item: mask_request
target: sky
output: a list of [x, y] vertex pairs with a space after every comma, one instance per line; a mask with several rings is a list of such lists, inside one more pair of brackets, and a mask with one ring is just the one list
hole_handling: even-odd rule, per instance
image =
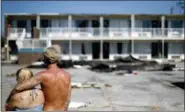
[[2, 19], [1, 20], [2, 26], [1, 24], [2, 34], [4, 34], [4, 14], [9, 13], [76, 13], [86, 13], [90, 14], [92, 13], [96, 14], [109, 13], [115, 14], [113, 13], [120, 14], [168, 14], [170, 13], [170, 9], [173, 5], [174, 9], [174, 13], [179, 13], [179, 9], [177, 7], [176, 2], [178, 2], [174, 0], [170, 1], [15, 1], [11, 0], [13, 1], [2, 1], [1, 4], [2, 7], [1, 14]]

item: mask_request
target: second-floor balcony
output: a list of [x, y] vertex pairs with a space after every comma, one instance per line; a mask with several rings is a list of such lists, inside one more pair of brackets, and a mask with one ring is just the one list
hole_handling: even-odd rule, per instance
[[[100, 38], [111, 39], [117, 38], [120, 39], [183, 39], [184, 37], [184, 28], [163, 28], [165, 29], [159, 28], [133, 28], [135, 29], [127, 28], [102, 28], [104, 29], [98, 28], [56, 28], [40, 28], [40, 38], [60, 39], [70, 39], [68, 38], [75, 39], [102, 39]], [[23, 36], [28, 37], [30, 33], [23, 29], [10, 28], [8, 31], [9, 31], [9, 38], [13, 37], [16, 38], [20, 38]]]

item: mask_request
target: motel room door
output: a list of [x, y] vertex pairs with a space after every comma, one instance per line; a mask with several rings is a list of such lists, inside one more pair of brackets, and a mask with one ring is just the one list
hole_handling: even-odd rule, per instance
[[103, 45], [103, 59], [109, 59], [109, 43], [108, 42], [104, 42]]
[[[152, 48], [151, 53], [152, 51], [151, 55], [152, 53], [152, 58], [162, 58], [162, 42], [153, 42], [151, 48]], [[166, 42], [164, 42], [164, 58], [167, 58], [168, 56], [168, 43]]]
[[92, 45], [92, 53], [93, 59], [99, 59], [100, 57], [100, 42], [93, 42]]

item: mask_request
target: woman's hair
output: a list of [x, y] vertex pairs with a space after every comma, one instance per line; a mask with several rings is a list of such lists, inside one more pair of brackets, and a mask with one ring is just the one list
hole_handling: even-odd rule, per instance
[[18, 70], [16, 74], [16, 79], [18, 83], [21, 83], [29, 79], [33, 76], [33, 74], [31, 70], [27, 68], [22, 68]]

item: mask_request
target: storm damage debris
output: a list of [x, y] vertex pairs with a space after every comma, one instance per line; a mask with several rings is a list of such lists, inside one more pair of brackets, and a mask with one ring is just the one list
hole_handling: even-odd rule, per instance
[[[59, 66], [57, 67], [64, 68], [69, 68], [73, 67], [73, 61], [71, 60], [63, 60], [59, 61], [57, 65]], [[46, 68], [47, 66], [42, 62], [34, 62], [36, 63], [31, 63], [33, 64], [26, 66], [29, 68]]]
[[[174, 64], [160, 64], [155, 61], [143, 61], [135, 58], [130, 55], [127, 57], [123, 58], [119, 58], [114, 61], [110, 62], [112, 61], [106, 62], [100, 62], [95, 65], [91, 67], [91, 70], [101, 72], [109, 72], [123, 70], [129, 71], [129, 73], [133, 73], [131, 72], [136, 70], [151, 71], [172, 71], [175, 66]], [[112, 66], [113, 65], [115, 66]]]
[[72, 88], [91, 88], [100, 89], [102, 85], [103, 86], [108, 87], [112, 87], [112, 85], [108, 84], [100, 85], [102, 84], [90, 83], [84, 83], [72, 82], [71, 84]]
[[91, 70], [99, 72], [103, 72], [101, 71], [106, 72], [110, 72], [114, 71], [114, 67], [113, 69], [110, 64], [105, 62], [101, 62], [99, 63], [98, 63], [94, 65], [91, 66]]
[[[60, 62], [58, 64], [59, 67], [62, 68], [71, 68], [73, 67], [78, 69], [86, 66], [90, 66], [91, 67], [86, 67], [93, 71], [100, 72], [110, 72], [123, 70], [130, 71], [131, 74], [133, 70], [134, 71], [136, 70], [147, 71], [169, 71], [176, 70], [178, 69], [173, 69], [175, 68], [175, 64], [163, 63], [159, 63], [156, 61], [145, 61], [137, 59], [130, 55], [124, 58], [118, 58], [113, 61], [83, 61], [85, 60], [80, 61], [64, 60], [60, 60]], [[45, 63], [41, 63], [37, 65], [36, 64], [35, 62], [35, 66], [33, 63], [30, 67], [29, 65], [28, 68], [44, 68], [47, 67], [43, 64]], [[177, 70], [181, 70], [182, 69], [180, 69]]]
[[5, 75], [8, 77], [12, 77], [16, 76], [16, 73], [13, 73]]
[[85, 103], [83, 102], [72, 102], [74, 101], [70, 102], [69, 107], [69, 109], [76, 109], [77, 110], [81, 108], [86, 107], [90, 104], [93, 104], [90, 102]]

